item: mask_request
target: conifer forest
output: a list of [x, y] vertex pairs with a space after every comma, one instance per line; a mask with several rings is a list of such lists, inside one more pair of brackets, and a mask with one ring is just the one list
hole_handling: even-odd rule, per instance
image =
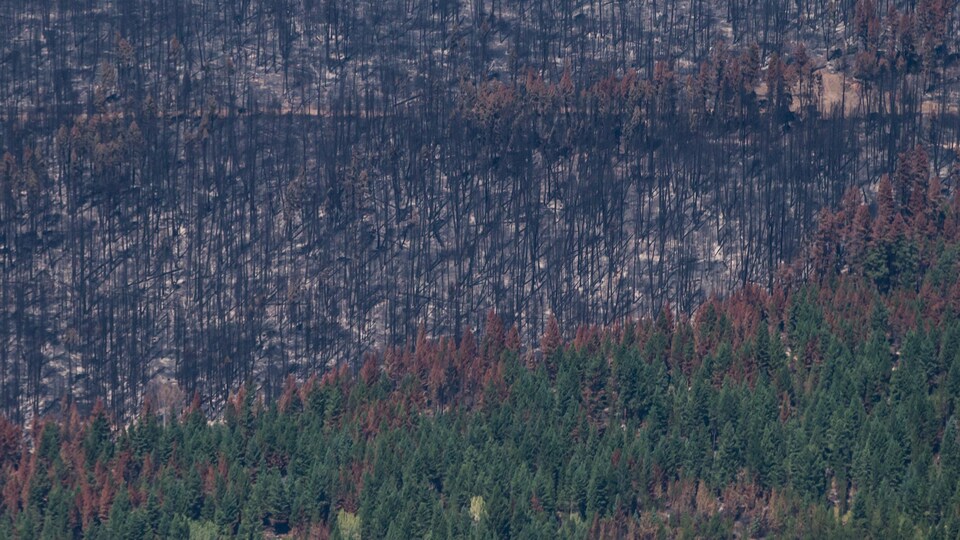
[[960, 0], [0, 0], [0, 539], [437, 538], [957, 538], [960, 534]]

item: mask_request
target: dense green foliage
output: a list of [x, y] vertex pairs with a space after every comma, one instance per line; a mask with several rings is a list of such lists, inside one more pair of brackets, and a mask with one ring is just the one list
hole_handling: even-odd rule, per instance
[[469, 332], [457, 342], [420, 335], [413, 346], [369, 357], [356, 375], [342, 369], [298, 385], [291, 380], [278, 403], [263, 403], [250, 384], [233, 396], [220, 422], [208, 422], [197, 401], [180, 416], [146, 411], [128, 427], [114, 429], [101, 407], [84, 421], [75, 412], [36, 424], [26, 444], [14, 424], [0, 425], [1, 538], [205, 538], [283, 534], [312, 537], [375, 538], [452, 537], [629, 537], [653, 535], [851, 537], [956, 537], [960, 531], [960, 427], [956, 416], [960, 385], [960, 245], [957, 241], [956, 204], [923, 184], [930, 197], [911, 206], [889, 198], [889, 181], [882, 181], [876, 217], [860, 202], [849, 200], [836, 219], [827, 215], [810, 259], [792, 268], [770, 293], [753, 287], [704, 305], [693, 319], [662, 315], [605, 329], [585, 327], [565, 342], [553, 320], [536, 351], [527, 351], [492, 312], [478, 340]]

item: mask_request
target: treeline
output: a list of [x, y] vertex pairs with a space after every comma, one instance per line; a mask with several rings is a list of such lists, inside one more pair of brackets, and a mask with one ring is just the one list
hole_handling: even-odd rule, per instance
[[299, 377], [411, 339], [422, 322], [429, 334], [461, 336], [493, 308], [530, 343], [542, 332], [548, 312], [565, 322], [613, 323], [633, 314], [655, 313], [668, 304], [689, 313], [709, 297], [754, 282], [770, 287], [779, 264], [795, 257], [821, 207], [835, 207], [849, 187], [864, 187], [894, 166], [900, 150], [924, 144], [931, 171], [949, 185], [960, 132], [956, 107], [958, 35], [956, 2], [766, 2], [494, 2], [180, 1], [171, 2], [3, 2], [0, 56], [0, 406], [18, 422], [54, 409], [62, 395], [72, 396], [88, 412], [98, 396], [113, 413], [135, 413], [145, 394], [164, 384], [217, 406], [242, 380], [255, 379], [275, 398], [288, 374]]
[[431, 338], [422, 330], [414, 343], [367, 356], [356, 375], [346, 365], [300, 384], [289, 378], [278, 400], [264, 400], [251, 383], [231, 396], [222, 419], [209, 423], [197, 396], [187, 410], [147, 403], [136, 422], [119, 426], [101, 405], [87, 418], [68, 405], [60, 415], [36, 421], [25, 436], [16, 423], [4, 422], [0, 431], [0, 535], [6, 538], [127, 538], [291, 535], [316, 538], [505, 537], [621, 538], [658, 535], [954, 538], [960, 530], [960, 434], [956, 417], [960, 384], [960, 199], [920, 180], [923, 151], [905, 153], [893, 179], [885, 178], [869, 201], [848, 194], [843, 212], [854, 211], [855, 220], [825, 218], [810, 256], [786, 270], [770, 292], [751, 285], [723, 299], [711, 299], [691, 318], [663, 310], [659, 316], [602, 328], [586, 325], [567, 338], [552, 317], [534, 352], [525, 347], [517, 330], [491, 311], [478, 335], [466, 329], [461, 339]]

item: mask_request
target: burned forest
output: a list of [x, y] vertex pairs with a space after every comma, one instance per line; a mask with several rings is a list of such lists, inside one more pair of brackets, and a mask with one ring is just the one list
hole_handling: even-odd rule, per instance
[[886, 1], [658, 0], [166, 0], [8, 0], [0, 5], [0, 408], [17, 422], [60, 409], [65, 399], [88, 411], [99, 398], [119, 417], [135, 413], [148, 395], [186, 401], [196, 392], [213, 411], [240, 385], [252, 380], [266, 396], [279, 397], [284, 380], [362, 364], [363, 355], [411, 342], [419, 334], [459, 338], [479, 330], [491, 309], [526, 343], [535, 344], [552, 316], [566, 333], [582, 323], [603, 325], [662, 312], [693, 313], [705, 302], [751, 285], [771, 289], [782, 270], [815, 240], [819, 216], [849, 196], [870, 203], [882, 176], [892, 174], [897, 204], [911, 195], [895, 173], [914, 158], [945, 192], [956, 187], [960, 129], [960, 34], [956, 0]]

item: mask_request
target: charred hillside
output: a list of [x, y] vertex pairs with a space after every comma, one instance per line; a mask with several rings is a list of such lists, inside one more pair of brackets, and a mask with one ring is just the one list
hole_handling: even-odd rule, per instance
[[845, 193], [871, 187], [897, 167], [898, 155], [922, 147], [928, 179], [954, 186], [959, 135], [957, 4], [949, 0], [912, 2], [568, 1], [281, 1], [3, 2], [0, 12], [0, 278], [0, 406], [18, 421], [53, 408], [65, 394], [88, 406], [99, 396], [117, 413], [135, 411], [145, 393], [200, 394], [216, 404], [243, 380], [254, 379], [273, 397], [288, 374], [299, 378], [339, 363], [357, 364], [362, 352], [408, 341], [422, 324], [427, 334], [460, 337], [493, 309], [528, 342], [540, 334], [550, 313], [565, 323], [609, 323], [670, 306], [690, 313], [708, 298], [753, 283], [771, 287], [776, 269], [815, 237], [815, 218], [823, 207], [838, 208]]

